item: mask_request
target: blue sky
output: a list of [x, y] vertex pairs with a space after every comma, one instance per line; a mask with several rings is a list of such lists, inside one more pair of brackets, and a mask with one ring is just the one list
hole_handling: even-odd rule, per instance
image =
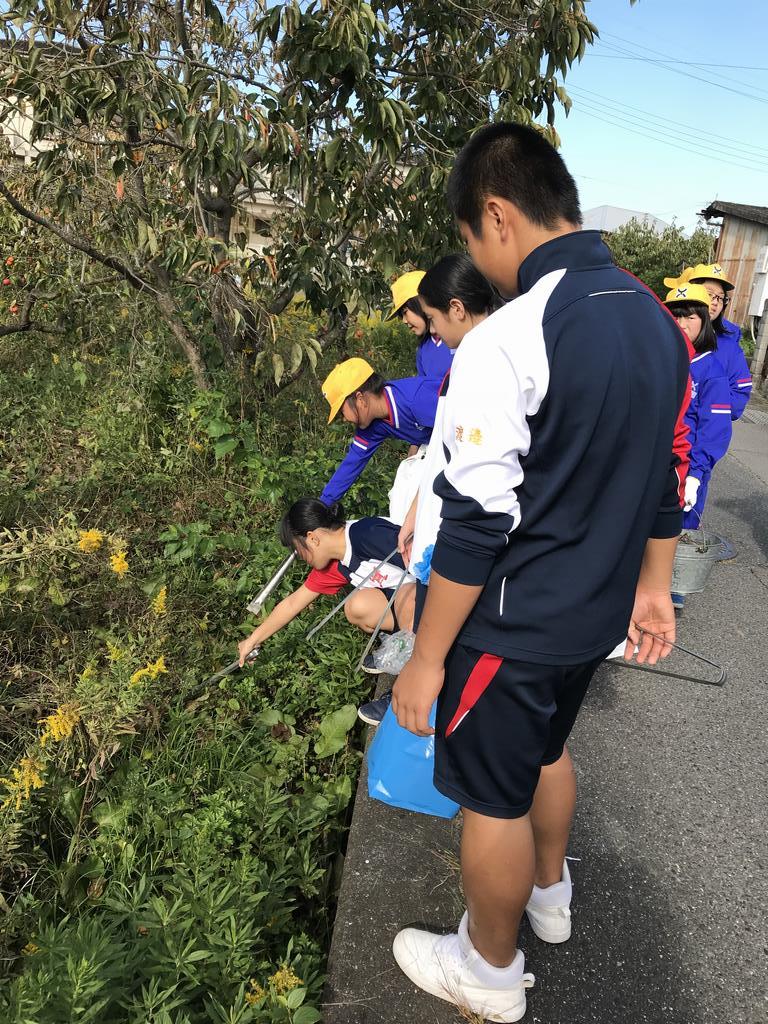
[[729, 4], [707, 0], [641, 0], [632, 8], [628, 0], [589, 0], [586, 12], [602, 36], [564, 81], [574, 105], [568, 117], [559, 113], [556, 124], [565, 158], [579, 185], [583, 210], [605, 203], [649, 212], [668, 222], [674, 219], [689, 231], [696, 226], [696, 213], [714, 199], [768, 206], [768, 0], [733, 0]]

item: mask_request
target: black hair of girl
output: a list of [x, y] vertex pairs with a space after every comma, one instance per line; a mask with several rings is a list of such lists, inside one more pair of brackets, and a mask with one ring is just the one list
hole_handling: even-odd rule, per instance
[[294, 550], [297, 543], [304, 548], [307, 534], [316, 529], [340, 530], [345, 528], [346, 522], [342, 505], [338, 502], [328, 506], [316, 498], [301, 498], [292, 504], [281, 520], [278, 533], [281, 544]]
[[419, 345], [423, 344], [430, 336], [428, 319], [425, 314], [419, 302], [418, 297], [412, 297], [405, 302], [400, 308], [397, 315], [401, 317], [403, 313], [406, 309], [413, 313], [424, 321], [425, 327], [424, 333], [419, 336]]
[[467, 253], [457, 253], [444, 256], [427, 272], [419, 284], [419, 293], [428, 305], [447, 313], [453, 298], [461, 301], [468, 313], [478, 315], [490, 314], [501, 306], [502, 302], [498, 294], [490, 283], [476, 268]]
[[713, 323], [710, 319], [708, 308], [700, 302], [671, 302], [669, 307], [673, 315], [685, 317], [695, 314], [699, 316], [702, 322], [700, 331], [698, 336], [692, 343], [697, 354], [717, 350], [717, 337]]

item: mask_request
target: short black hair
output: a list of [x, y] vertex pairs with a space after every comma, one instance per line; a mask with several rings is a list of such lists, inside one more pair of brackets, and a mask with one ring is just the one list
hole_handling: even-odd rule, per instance
[[346, 522], [342, 505], [338, 502], [329, 506], [316, 498], [302, 498], [293, 503], [280, 522], [278, 533], [280, 541], [285, 547], [295, 549], [297, 543], [304, 547], [307, 533], [319, 528], [337, 530], [345, 528]]
[[488, 280], [479, 272], [466, 253], [456, 253], [444, 256], [429, 270], [419, 284], [419, 293], [429, 305], [443, 312], [447, 312], [452, 299], [459, 299], [469, 313], [478, 315], [492, 313], [502, 305], [500, 297]]
[[717, 350], [717, 337], [714, 325], [710, 318], [708, 306], [698, 302], [681, 300], [666, 303], [673, 316], [686, 317], [695, 314], [701, 318], [702, 324], [698, 337], [692, 343], [697, 354]]
[[577, 186], [558, 151], [534, 128], [510, 122], [503, 122], [484, 127], [477, 131], [458, 154], [449, 178], [447, 189], [448, 202], [456, 219], [467, 224], [475, 236], [480, 237], [483, 199], [491, 195], [496, 195], [514, 204], [534, 224], [553, 231], [561, 220], [578, 226], [582, 223]]
[[379, 395], [383, 394], [386, 385], [386, 381], [381, 375], [374, 371], [364, 382], [353, 390], [344, 401], [351, 401], [355, 406], [355, 394], [359, 392]]

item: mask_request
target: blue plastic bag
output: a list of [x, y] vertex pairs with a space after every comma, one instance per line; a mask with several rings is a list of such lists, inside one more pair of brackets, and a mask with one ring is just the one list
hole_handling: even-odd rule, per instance
[[[368, 750], [368, 791], [370, 797], [390, 805], [430, 815], [452, 819], [457, 813], [460, 806], [437, 791], [433, 783], [434, 760], [434, 736], [420, 737], [399, 726], [390, 705]], [[429, 721], [434, 728], [436, 707], [432, 706]]]

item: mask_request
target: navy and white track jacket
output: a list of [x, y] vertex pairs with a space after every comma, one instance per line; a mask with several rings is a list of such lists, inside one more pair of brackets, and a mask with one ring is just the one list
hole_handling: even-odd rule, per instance
[[576, 664], [602, 655], [626, 637], [644, 548], [649, 537], [674, 538], [681, 531], [679, 456], [673, 453], [673, 440], [688, 390], [689, 356], [683, 334], [650, 289], [614, 265], [598, 231], [581, 231], [558, 237], [535, 249], [519, 268], [519, 296], [468, 333], [454, 359], [442, 426], [448, 464], [433, 486], [442, 501], [442, 517], [431, 568], [449, 581], [485, 587], [459, 636], [460, 642], [483, 652], [537, 663]]
[[431, 436], [436, 411], [440, 379], [413, 377], [388, 382], [384, 389], [388, 410], [387, 418], [374, 420], [369, 427], [357, 431], [343, 460], [322, 492], [320, 500], [329, 505], [341, 498], [358, 478], [376, 449], [390, 436], [415, 445], [426, 444]]
[[346, 525], [346, 550], [342, 559], [333, 561], [322, 570], [314, 569], [309, 573], [304, 585], [313, 593], [335, 594], [346, 585], [360, 586], [364, 589], [388, 589], [396, 587], [404, 576], [404, 582], [413, 582], [413, 578], [406, 571], [401, 554], [396, 551], [400, 527], [386, 517], [367, 517], [362, 519], [348, 521]]

